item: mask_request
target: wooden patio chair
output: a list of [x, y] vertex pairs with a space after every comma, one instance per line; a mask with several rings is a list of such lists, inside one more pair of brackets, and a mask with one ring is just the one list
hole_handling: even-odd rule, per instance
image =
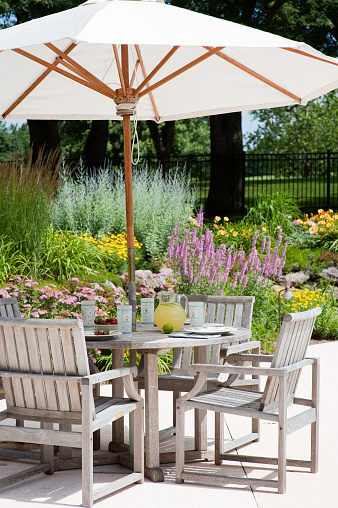
[[[90, 375], [83, 326], [81, 322], [76, 320], [0, 318], [0, 374], [3, 380], [7, 409], [0, 413], [0, 422], [9, 418], [29, 420], [40, 422], [42, 428], [34, 428], [26, 426], [16, 427], [1, 423], [0, 428], [0, 440], [25, 443], [34, 443], [42, 445], [41, 464], [36, 465], [19, 475], [14, 475], [0, 480], [0, 488], [41, 472], [52, 474], [54, 470], [54, 446], [80, 448], [82, 452], [82, 505], [88, 507], [93, 506], [93, 501], [133, 483], [143, 483], [143, 401], [135, 389], [133, 379], [137, 372], [137, 367], [123, 368]], [[111, 482], [108, 486], [93, 492], [93, 432], [131, 412], [134, 414], [134, 471], [122, 478]], [[122, 377], [128, 398], [94, 397], [93, 392], [93, 385], [105, 381]], [[73, 430], [72, 425], [81, 425], [80, 429]]]
[[[18, 300], [15, 298], [1, 298], [0, 301], [0, 317], [15, 317], [20, 318], [21, 316]], [[5, 397], [1, 377], [0, 378], [0, 400], [4, 399]]]
[[[223, 323], [227, 326], [241, 327], [251, 329], [253, 308], [255, 297], [251, 296], [221, 296], [199, 295], [186, 295], [189, 301], [203, 301], [205, 304], [205, 323]], [[194, 385], [194, 377], [188, 374], [188, 370], [189, 366], [194, 363], [194, 347], [186, 348], [178, 347], [173, 349], [173, 359], [171, 371], [169, 374], [158, 375], [158, 384], [159, 390], [169, 391], [173, 391], [173, 427], [163, 432], [163, 440], [168, 434], [175, 432], [176, 412], [176, 400], [181, 396], [181, 392], [186, 392], [192, 389]], [[211, 364], [216, 365], [224, 362], [227, 355], [241, 351], [247, 351], [252, 350], [259, 355], [260, 349], [260, 341], [250, 341], [246, 339], [241, 342], [237, 340], [230, 342], [225, 346], [217, 345], [208, 348], [207, 354]], [[228, 377], [228, 384], [233, 383], [248, 386], [258, 386], [258, 378], [254, 379], [238, 380], [239, 376], [233, 375]], [[144, 379], [141, 362], [139, 369], [138, 384], [138, 388], [144, 388]], [[211, 375], [208, 379], [208, 388], [218, 383], [217, 377]]]
[[[256, 362], [271, 362], [271, 368], [223, 365], [219, 366], [203, 365], [193, 365], [188, 369], [191, 375], [199, 374], [194, 388], [187, 394], [177, 400], [176, 441], [176, 480], [178, 484], [186, 480], [203, 483], [219, 481], [224, 485], [225, 483], [278, 488], [278, 493], [284, 493], [286, 489], [286, 465], [308, 467], [314, 474], [318, 469], [318, 402], [319, 390], [318, 359], [313, 358], [305, 359], [306, 352], [312, 333], [316, 317], [322, 312], [319, 307], [311, 310], [292, 314], [288, 314], [284, 317], [274, 356], [263, 355], [235, 354], [228, 357], [229, 362], [236, 361], [240, 355], [242, 360]], [[215, 411], [215, 463], [219, 465], [225, 460], [277, 465], [277, 480], [270, 479], [271, 473], [264, 479], [228, 476], [219, 474], [204, 474], [186, 471], [184, 464], [184, 412], [191, 408]], [[259, 440], [259, 419], [278, 423], [278, 459], [237, 454], [236, 449]], [[225, 373], [249, 373], [267, 377], [265, 388], [263, 392], [220, 386], [205, 390], [208, 375]], [[311, 460], [287, 460], [286, 449], [286, 439], [287, 435], [311, 423]], [[252, 418], [252, 433], [225, 444], [223, 434], [223, 421], [221, 424], [221, 414], [231, 414]], [[297, 398], [295, 394], [302, 367], [312, 365], [312, 399]], [[294, 416], [289, 416], [287, 409], [293, 404], [304, 406], [303, 410]]]

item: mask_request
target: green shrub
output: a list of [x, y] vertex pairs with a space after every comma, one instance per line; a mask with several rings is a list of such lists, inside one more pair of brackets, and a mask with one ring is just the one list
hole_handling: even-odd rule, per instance
[[99, 249], [94, 245], [67, 231], [61, 231], [57, 232], [50, 226], [47, 230], [43, 238], [38, 263], [38, 271], [41, 277], [53, 277], [60, 280], [65, 280], [74, 277], [93, 275], [98, 270], [105, 270], [105, 268]]
[[[95, 237], [109, 232], [116, 233], [124, 233], [126, 229], [125, 200], [124, 173], [122, 169], [99, 169], [95, 175], [89, 176], [80, 168], [76, 179], [68, 179], [59, 190], [57, 199], [52, 212], [52, 221], [55, 227], [82, 234], [86, 232]], [[196, 196], [190, 189], [190, 180], [186, 175], [173, 170], [164, 178], [160, 169], [156, 171], [148, 171], [147, 166], [133, 171], [133, 192], [135, 237], [142, 243], [147, 259], [163, 258], [168, 245], [168, 237], [179, 219], [187, 219], [196, 203]]]

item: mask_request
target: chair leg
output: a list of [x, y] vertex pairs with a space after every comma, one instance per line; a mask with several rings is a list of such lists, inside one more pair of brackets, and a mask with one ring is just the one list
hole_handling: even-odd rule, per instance
[[[143, 408], [140, 407], [133, 412], [134, 416], [134, 472], [141, 472], [144, 476], [144, 441], [143, 418]], [[141, 480], [136, 483], [143, 483], [144, 479]]]
[[[71, 459], [72, 457], [72, 448], [70, 447], [62, 447], [64, 446], [60, 447], [60, 458], [64, 460]], [[72, 428], [71, 424], [60, 424], [59, 428], [61, 429], [59, 430], [71, 432]]]
[[252, 419], [252, 424], [251, 422], [252, 429], [252, 433], [256, 433], [258, 434], [258, 438], [252, 442], [259, 442], [260, 440], [260, 420], [258, 419]]
[[279, 376], [279, 405], [278, 438], [278, 493], [283, 494], [286, 492], [286, 467], [287, 459], [286, 452], [287, 448], [286, 444], [287, 432], [287, 406], [286, 402], [287, 388], [287, 376]]
[[82, 384], [82, 389], [82, 506], [88, 508], [92, 508], [93, 504], [93, 435], [91, 415], [90, 395], [88, 390], [93, 390], [91, 386]]
[[217, 465], [221, 465], [222, 461], [220, 456], [224, 453], [224, 418], [223, 413], [217, 412], [215, 412], [215, 464]]
[[316, 410], [316, 421], [311, 424], [311, 473], [318, 473], [318, 457], [319, 449], [318, 451], [319, 435], [318, 413], [319, 399], [319, 361], [316, 357], [312, 366], [312, 398], [314, 407]]
[[[54, 473], [54, 446], [52, 445], [41, 445], [41, 462], [43, 463], [47, 463], [51, 466], [49, 470], [45, 471], [45, 475], [46, 474], [50, 475]], [[41, 424], [41, 428], [51, 430], [53, 429], [53, 423], [46, 422], [42, 422]]]
[[184, 408], [177, 406], [176, 415], [176, 483], [182, 483], [185, 481], [180, 477], [184, 469], [184, 465], [185, 443], [184, 445], [185, 437], [185, 413]]
[[175, 428], [176, 424], [176, 402], [179, 397], [180, 399], [181, 393], [182, 392], [174, 391], [173, 391], [173, 425]]

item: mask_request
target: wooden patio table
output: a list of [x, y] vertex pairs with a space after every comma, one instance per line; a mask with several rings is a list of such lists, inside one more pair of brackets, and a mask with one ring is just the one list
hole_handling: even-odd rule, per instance
[[[112, 369], [123, 366], [123, 354], [125, 349], [129, 349], [131, 365], [136, 364], [136, 352], [144, 354], [145, 398], [145, 475], [153, 481], [164, 481], [163, 471], [160, 467], [158, 381], [158, 355], [164, 354], [174, 347], [194, 347], [194, 363], [209, 363], [207, 356], [207, 347], [216, 344], [225, 344], [229, 341], [233, 342], [236, 338], [250, 341], [251, 331], [244, 328], [239, 328], [233, 333], [219, 337], [202, 338], [186, 338], [170, 337], [162, 332], [156, 327], [143, 327], [139, 325], [136, 331], [129, 334], [124, 334], [112, 339], [98, 340], [93, 336], [86, 335], [87, 350], [104, 349], [112, 349]], [[198, 410], [196, 419], [195, 442], [194, 455], [190, 458], [202, 458], [206, 456], [207, 444], [206, 411]], [[113, 451], [126, 451], [124, 444], [124, 427], [122, 419], [114, 423], [112, 442], [109, 449]], [[113, 384], [113, 395], [118, 396], [122, 395], [122, 386], [119, 380]]]

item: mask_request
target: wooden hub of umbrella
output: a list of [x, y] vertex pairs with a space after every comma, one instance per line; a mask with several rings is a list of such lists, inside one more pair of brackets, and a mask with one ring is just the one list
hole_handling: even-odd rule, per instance
[[116, 90], [117, 95], [114, 99], [116, 106], [116, 111], [117, 115], [121, 116], [128, 115], [132, 115], [135, 109], [135, 107], [139, 99], [138, 95], [136, 94], [136, 90], [133, 88], [128, 88], [124, 90], [121, 88]]

